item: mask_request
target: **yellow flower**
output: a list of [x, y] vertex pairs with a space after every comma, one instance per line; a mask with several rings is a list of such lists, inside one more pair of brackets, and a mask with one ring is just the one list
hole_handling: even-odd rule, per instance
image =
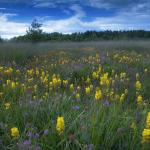
[[136, 79], [137, 81], [140, 77], [139, 73], [136, 73]]
[[68, 85], [68, 80], [63, 80], [63, 85], [66, 86]]
[[150, 129], [150, 113], [149, 111], [147, 116], [146, 123], [146, 127]]
[[125, 93], [121, 94], [120, 98], [120, 102], [123, 102], [125, 98], [125, 94], [123, 94]]
[[92, 73], [92, 78], [95, 79], [99, 78], [98, 77], [98, 74], [95, 72]]
[[89, 77], [86, 79], [86, 83], [89, 84], [91, 81]]
[[140, 81], [136, 81], [135, 88], [136, 86], [136, 90], [140, 90], [142, 86]]
[[86, 95], [89, 95], [91, 91], [90, 87], [86, 87], [85, 90]]
[[129, 94], [128, 93], [128, 89], [125, 89], [125, 95]]
[[3, 96], [3, 92], [0, 92], [0, 98], [4, 97]]
[[147, 73], [148, 71], [147, 67], [146, 69], [145, 67], [144, 72]]
[[65, 125], [64, 122], [64, 118], [62, 117], [58, 117], [57, 120], [56, 129], [59, 135], [63, 134], [64, 132]]
[[8, 110], [10, 108], [11, 104], [9, 103], [5, 103], [5, 109]]
[[150, 139], [150, 129], [144, 129], [142, 133], [142, 142], [149, 141]]
[[80, 93], [76, 93], [75, 97], [77, 98], [75, 99], [80, 99]]
[[11, 87], [13, 89], [17, 88], [16, 87], [15, 81], [14, 83], [12, 80]]
[[17, 127], [13, 127], [12, 129], [11, 127], [11, 135], [12, 137], [16, 137], [19, 136], [19, 131]]
[[142, 104], [143, 99], [141, 95], [140, 94], [137, 98], [137, 104], [140, 105]]
[[110, 84], [110, 80], [108, 78], [108, 73], [105, 73], [100, 79], [100, 85], [109, 85]]
[[74, 89], [74, 85], [72, 84], [70, 84], [70, 91], [72, 92]]
[[100, 89], [97, 89], [95, 94], [95, 98], [96, 100], [100, 100], [102, 97], [102, 93]]

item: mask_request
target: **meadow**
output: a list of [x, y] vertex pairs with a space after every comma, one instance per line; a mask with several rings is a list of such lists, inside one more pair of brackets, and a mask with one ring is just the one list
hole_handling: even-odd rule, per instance
[[31, 43], [1, 43], [0, 46], [0, 150], [146, 150], [150, 149], [150, 50], [149, 41], [103, 41], [99, 42], [73, 42]]

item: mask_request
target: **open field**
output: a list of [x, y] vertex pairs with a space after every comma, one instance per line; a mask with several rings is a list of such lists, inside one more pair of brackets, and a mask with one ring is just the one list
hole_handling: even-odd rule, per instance
[[146, 150], [150, 149], [150, 50], [149, 41], [104, 41], [102, 42], [94, 42], [70, 43], [64, 42], [32, 44], [28, 43], [4, 43], [0, 45], [0, 150]]

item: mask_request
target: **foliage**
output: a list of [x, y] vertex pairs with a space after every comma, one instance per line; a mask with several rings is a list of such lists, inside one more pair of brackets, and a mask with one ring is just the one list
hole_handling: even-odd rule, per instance
[[42, 23], [41, 25], [36, 19], [32, 21], [34, 22], [31, 23], [31, 27], [29, 27], [29, 29], [27, 31], [26, 35], [28, 40], [31, 41], [36, 42], [41, 40], [42, 39], [41, 35], [42, 37], [42, 30], [40, 28], [42, 27]]
[[[149, 149], [150, 135], [150, 113], [150, 99], [149, 94], [150, 84], [150, 60], [149, 50], [145, 54], [143, 51], [139, 52], [126, 50], [122, 51], [116, 50], [107, 51], [96, 49], [89, 50], [87, 47], [85, 49], [71, 50], [54, 50], [43, 52], [43, 51], [36, 53], [36, 50], [32, 55], [27, 51], [30, 56], [25, 60], [25, 64], [16, 63], [16, 59], [7, 61], [0, 61], [0, 138], [1, 140], [0, 145], [1, 149], [13, 149], [24, 150], [28, 149], [39, 150], [62, 150], [66, 149], [71, 150], [76, 150], [80, 149], [91, 150], [107, 149], [130, 150], [134, 149], [138, 150], [143, 149]], [[139, 104], [139, 96], [143, 96], [142, 97]]]
[[[34, 40], [43, 41], [90, 41], [107, 40], [125, 40], [142, 39], [150, 39], [150, 31], [139, 30], [127, 31], [91, 31], [81, 32], [69, 34], [64, 34], [55, 32], [53, 33], [45, 33], [40, 30], [37, 31], [33, 30], [34, 28], [33, 26], [26, 35], [13, 38], [12, 41], [30, 41]], [[31, 35], [33, 36], [28, 36]]]

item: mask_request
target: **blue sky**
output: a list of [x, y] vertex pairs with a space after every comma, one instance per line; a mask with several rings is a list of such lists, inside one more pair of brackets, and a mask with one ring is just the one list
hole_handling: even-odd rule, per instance
[[79, 32], [83, 32], [87, 30], [95, 30], [99, 31], [108, 30], [131, 30], [135, 29], [135, 30], [139, 29], [150, 30], [150, 0], [0, 0], [0, 36], [4, 38], [9, 38], [25, 34], [27, 29], [31, 23], [33, 19], [38, 19], [43, 25], [42, 29], [46, 32], [59, 32], [66, 33]]

